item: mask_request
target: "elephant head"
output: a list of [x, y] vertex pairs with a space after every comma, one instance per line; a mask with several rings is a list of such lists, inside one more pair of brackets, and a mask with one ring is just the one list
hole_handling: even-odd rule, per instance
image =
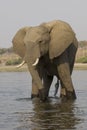
[[37, 27], [33, 27], [29, 28], [24, 39], [24, 42], [26, 47], [26, 51], [27, 53], [25, 55], [25, 59], [27, 59], [28, 57], [29, 61], [29, 62], [33, 63], [31, 64], [35, 66], [39, 61], [39, 57], [40, 58], [48, 52], [49, 48], [49, 44], [48, 44], [50, 40], [49, 30], [44, 26], [35, 26]]
[[[34, 27], [27, 27], [23, 28], [18, 31], [13, 39], [13, 43], [14, 51], [23, 58], [25, 57], [25, 53], [30, 57], [32, 58], [32, 62], [36, 61], [36, 59], [40, 58], [40, 57], [48, 52], [49, 52], [49, 58], [52, 59], [62, 54], [71, 43], [73, 43], [73, 42], [75, 38], [75, 34], [70, 26], [66, 23], [62, 21], [60, 21], [56, 20], [58, 21], [47, 22], [49, 23], [44, 23], [38, 26]], [[26, 53], [27, 52], [29, 53]]]
[[[16, 53], [18, 54], [27, 62], [29, 70], [31, 74], [39, 89], [42, 89], [43, 87], [40, 77], [36, 68], [36, 63], [37, 65], [41, 57], [48, 53], [49, 55], [49, 59], [51, 59], [51, 60], [57, 57], [63, 53], [70, 44], [74, 42], [75, 38], [75, 34], [70, 26], [66, 23], [62, 21], [54, 20], [56, 21], [47, 22], [49, 23], [44, 23], [38, 26], [32, 27], [26, 27], [19, 30], [14, 37], [12, 43], [13, 41], [13, 46]], [[78, 44], [74, 45], [77, 46], [77, 45]]]

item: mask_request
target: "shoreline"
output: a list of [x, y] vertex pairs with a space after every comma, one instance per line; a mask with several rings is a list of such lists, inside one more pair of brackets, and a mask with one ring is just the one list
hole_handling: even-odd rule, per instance
[[16, 66], [0, 66], [0, 72], [24, 72], [28, 71], [28, 69], [26, 65], [25, 65], [20, 68], [16, 68]]
[[74, 65], [74, 69], [79, 70], [87, 70], [87, 63], [75, 63]]
[[[0, 72], [24, 72], [28, 71], [27, 65], [25, 65], [20, 68], [16, 68], [16, 66], [0, 66]], [[77, 70], [87, 70], [87, 64], [86, 63], [82, 64], [84, 63], [75, 63], [74, 65], [74, 69]]]

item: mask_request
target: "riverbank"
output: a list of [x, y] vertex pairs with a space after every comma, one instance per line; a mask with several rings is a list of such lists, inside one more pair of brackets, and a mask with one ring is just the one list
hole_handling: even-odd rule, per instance
[[26, 65], [25, 65], [20, 68], [16, 68], [16, 66], [0, 66], [0, 72], [19, 72], [28, 71], [28, 69]]
[[[0, 66], [0, 72], [19, 72], [28, 71], [27, 65], [25, 65], [20, 68], [16, 68], [16, 66]], [[75, 63], [74, 65], [74, 69], [81, 70], [86, 70], [87, 68], [87, 64], [85, 63], [86, 64], [80, 63]]]
[[81, 70], [87, 70], [87, 63], [75, 63], [74, 65], [74, 69]]

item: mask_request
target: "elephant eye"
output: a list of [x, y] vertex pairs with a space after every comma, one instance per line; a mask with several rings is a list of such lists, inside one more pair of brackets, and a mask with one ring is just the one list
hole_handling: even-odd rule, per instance
[[46, 42], [43, 40], [39, 40], [39, 44], [44, 44]]
[[25, 47], [25, 42], [24, 45]]
[[39, 43], [42, 43], [43, 41], [44, 40], [39, 40]]

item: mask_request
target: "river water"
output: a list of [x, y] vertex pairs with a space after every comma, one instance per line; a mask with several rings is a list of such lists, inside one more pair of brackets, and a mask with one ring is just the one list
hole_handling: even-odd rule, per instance
[[[85, 70], [79, 70], [81, 71], [74, 70], [72, 77], [74, 85], [76, 92], [77, 97], [76, 101], [72, 102], [68, 101], [69, 102], [60, 102], [62, 101], [58, 98], [53, 98], [51, 97], [48, 102], [43, 103], [37, 99], [38, 100], [32, 100], [30, 99], [31, 93], [31, 78], [28, 72], [1, 72], [0, 75], [0, 130], [57, 130], [66, 129], [73, 130], [71, 129], [80, 130], [86, 130], [87, 128], [87, 71]], [[53, 96], [54, 92], [54, 84], [53, 82], [50, 93], [50, 96]], [[55, 83], [56, 78], [54, 78], [54, 81]], [[59, 92], [58, 95], [59, 97]]]

